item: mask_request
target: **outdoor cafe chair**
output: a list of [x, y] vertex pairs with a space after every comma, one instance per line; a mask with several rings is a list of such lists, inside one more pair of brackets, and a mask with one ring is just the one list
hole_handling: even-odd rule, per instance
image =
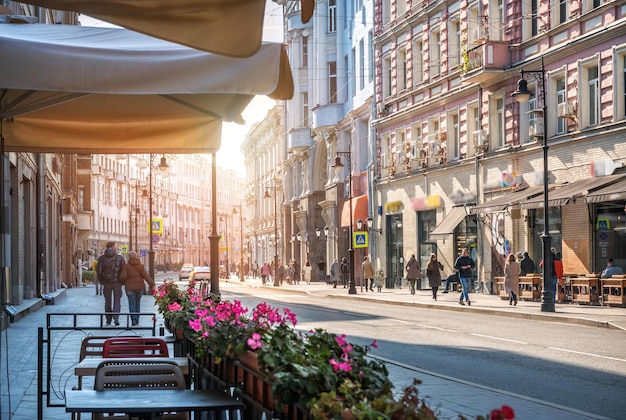
[[103, 348], [103, 358], [127, 358], [150, 357], [169, 357], [169, 352], [165, 340], [157, 337], [113, 337], [105, 340]]
[[[174, 362], [153, 360], [126, 362], [120, 361], [102, 361], [97, 369], [94, 387], [95, 391], [120, 390], [127, 390], [131, 392], [135, 390], [153, 390], [162, 389], [183, 390], [187, 388], [184, 376], [181, 370]], [[91, 419], [102, 420], [119, 420], [126, 419], [130, 420], [130, 416], [126, 415], [121, 416], [113, 413], [106, 414], [94, 413]], [[189, 413], [163, 413], [159, 418], [165, 420], [189, 420]]]

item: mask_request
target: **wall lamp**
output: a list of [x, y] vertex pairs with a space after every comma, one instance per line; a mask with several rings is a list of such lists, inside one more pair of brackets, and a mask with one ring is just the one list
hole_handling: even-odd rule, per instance
[[[367, 223], [368, 230], [374, 231], [380, 234], [382, 234], [382, 229], [377, 229], [373, 228], [373, 219], [370, 217], [369, 216], [366, 220], [366, 225]], [[357, 220], [357, 226], [360, 230], [359, 224], [360, 220], [361, 219]]]
[[[321, 239], [327, 239], [328, 237], [329, 230], [328, 226], [326, 226], [322, 229], [318, 228], [315, 229], [316, 238]], [[321, 238], [321, 234], [323, 230], [324, 236], [324, 238]]]

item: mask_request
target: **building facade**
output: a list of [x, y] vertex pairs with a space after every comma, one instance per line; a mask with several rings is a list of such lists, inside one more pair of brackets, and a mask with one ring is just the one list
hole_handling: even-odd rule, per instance
[[[402, 259], [415, 252], [424, 266], [431, 252], [437, 252], [448, 273], [461, 248], [467, 247], [478, 262], [477, 279], [489, 282], [503, 273], [504, 257], [511, 252], [527, 251], [537, 263], [542, 259], [543, 205], [543, 183], [546, 176], [550, 187], [549, 227], [552, 244], [562, 254], [565, 273], [600, 272], [610, 257], [625, 266], [624, 194], [602, 194], [602, 188], [620, 190], [626, 159], [625, 85], [626, 5], [623, 1], [540, 2], [428, 1], [377, 0], [375, 10], [376, 115], [375, 120], [377, 165], [373, 200], [382, 206], [381, 263], [391, 277], [402, 277]], [[517, 89], [522, 70], [532, 96], [527, 103], [519, 103], [512, 95]], [[548, 173], [544, 173], [543, 135], [548, 144]]]

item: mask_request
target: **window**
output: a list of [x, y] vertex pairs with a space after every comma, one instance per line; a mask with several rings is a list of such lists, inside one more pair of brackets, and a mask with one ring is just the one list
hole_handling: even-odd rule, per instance
[[336, 32], [336, 17], [337, 11], [336, 0], [328, 0], [328, 33], [332, 33]]
[[418, 158], [423, 147], [422, 132], [421, 126], [421, 122], [418, 122], [411, 127], [411, 137], [410, 146], [411, 150], [410, 150], [412, 158]]
[[400, 18], [400, 17], [406, 13], [406, 0], [396, 0], [396, 19]]
[[391, 3], [390, 5], [391, 0], [382, 0], [382, 26], [386, 25], [390, 23], [391, 11]]
[[537, 36], [538, 34], [538, 0], [531, 0], [530, 20], [531, 24], [531, 37]]
[[622, 51], [618, 57], [616, 61], [617, 65], [616, 74], [616, 93], [615, 116], [615, 120], [623, 120], [626, 116], [626, 51]]
[[302, 39], [302, 45], [301, 54], [302, 52], [301, 59], [301, 66], [303, 67], [307, 67], [308, 65], [308, 36], [303, 36]]
[[432, 77], [433, 76], [439, 75], [441, 70], [441, 43], [440, 45], [441, 36], [440, 32], [437, 30], [431, 32], [430, 41], [430, 63], [429, 63]]
[[362, 38], [359, 42], [359, 89], [363, 89], [365, 85], [365, 58], [364, 41]]
[[424, 78], [423, 46], [423, 43], [421, 39], [418, 40], [413, 43], [413, 76], [414, 86], [419, 83], [423, 82]]
[[448, 126], [447, 141], [446, 139], [447, 146], [452, 148], [450, 156], [454, 159], [460, 159], [465, 157], [466, 152], [462, 154], [460, 142], [460, 137], [459, 116], [458, 112], [448, 114]]
[[578, 70], [582, 80], [580, 84], [582, 86], [581, 97], [581, 109], [582, 113], [581, 117], [582, 123], [582, 128], [598, 125], [599, 123], [600, 110], [599, 69], [597, 61], [592, 61], [585, 65], [584, 65]]
[[391, 95], [391, 58], [389, 54], [388, 56], [384, 57], [382, 65], [383, 69], [382, 79], [382, 89], [383, 97], [387, 97]]
[[505, 143], [505, 126], [504, 103], [503, 93], [499, 92], [489, 98], [489, 114], [490, 144], [492, 144], [499, 148], [503, 147]]
[[430, 232], [437, 226], [436, 219], [436, 210], [430, 210], [428, 211], [422, 211], [418, 212], [418, 242], [430, 242]]
[[329, 103], [337, 103], [337, 69], [336, 62], [328, 62], [329, 80]]
[[451, 18], [449, 26], [448, 49], [449, 69], [452, 70], [456, 68], [460, 63], [461, 49], [461, 27], [459, 18], [456, 16]]
[[464, 157], [473, 156], [476, 152], [476, 145], [482, 144], [483, 140], [480, 133], [479, 110], [478, 104], [474, 103], [467, 106], [467, 125], [466, 144], [465, 148], [466, 152], [466, 156]]
[[349, 66], [347, 56], [345, 60], [346, 64], [346, 68], [349, 69], [349, 74], [352, 93], [353, 96], [356, 95], [357, 83], [356, 84], [357, 73], [356, 62], [357, 56], [356, 47], [353, 47], [351, 51], [351, 58], [352, 66]]
[[[555, 80], [556, 92], [556, 96], [557, 106], [558, 108], [558, 104], [566, 103], [566, 91], [565, 78], [560, 77]], [[557, 127], [556, 134], [564, 134], [567, 129], [567, 118], [558, 117], [557, 120]]]
[[370, 83], [371, 82], [373, 81], [374, 69], [374, 61], [372, 57], [371, 58], [371, 53], [373, 50], [373, 33], [371, 29], [368, 33], [368, 51], [369, 59], [367, 60], [369, 67], [369, 75], [368, 79]]
[[77, 200], [78, 210], [80, 211], [84, 211], [85, 209], [85, 186], [83, 185], [79, 185], [78, 188], [78, 195]]
[[[490, 31], [489, 38], [493, 40], [501, 41], [503, 38], [503, 33], [505, 24], [504, 15], [504, 7], [503, 0], [497, 0], [489, 3], [489, 11], [488, 15], [490, 16], [489, 29]], [[523, 9], [524, 17], [529, 18], [531, 17], [531, 15], [536, 17], [536, 14], [534, 15], [528, 11]], [[536, 5], [537, 0], [530, 0]]]
[[555, 25], [560, 25], [566, 23], [568, 19], [568, 8], [569, 0], [553, 0], [552, 14], [552, 19]]
[[302, 117], [303, 127], [308, 127], [309, 125], [309, 113], [308, 96], [308, 92], [305, 92], [301, 94], [302, 102]]
[[397, 56], [397, 90], [402, 91], [406, 89], [407, 81], [407, 70], [406, 59], [407, 55], [406, 53], [406, 49], [403, 48], [398, 51]]

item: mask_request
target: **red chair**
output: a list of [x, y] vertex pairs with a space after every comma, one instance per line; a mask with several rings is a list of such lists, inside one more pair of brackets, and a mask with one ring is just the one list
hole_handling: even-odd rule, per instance
[[149, 357], [169, 357], [169, 353], [166, 342], [163, 339], [155, 337], [113, 337], [105, 340], [104, 344], [102, 357], [107, 358], [126, 358]]

